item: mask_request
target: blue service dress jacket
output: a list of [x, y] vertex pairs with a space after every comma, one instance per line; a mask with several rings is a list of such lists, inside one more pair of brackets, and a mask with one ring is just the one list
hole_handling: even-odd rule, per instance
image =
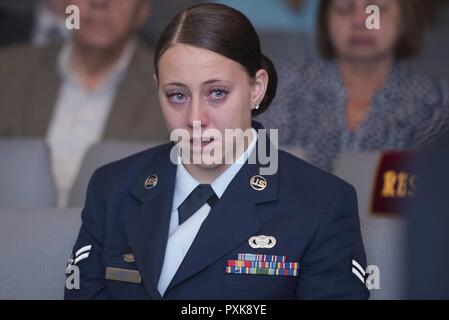
[[254, 177], [259, 175], [260, 164], [245, 163], [211, 211], [201, 226], [188, 252], [163, 296], [157, 291], [158, 281], [163, 264], [168, 235], [177, 166], [170, 161], [170, 151], [174, 144], [165, 144], [102, 167], [93, 174], [88, 187], [85, 206], [82, 212], [82, 226], [66, 271], [67, 277], [74, 274], [73, 267], [78, 268], [80, 278], [79, 288], [65, 288], [65, 299], [256, 299], [367, 299], [369, 295], [364, 278], [366, 260], [361, 234], [355, 188], [342, 180], [314, 167], [286, 152], [279, 151], [277, 173], [261, 178], [265, 182], [254, 185]]

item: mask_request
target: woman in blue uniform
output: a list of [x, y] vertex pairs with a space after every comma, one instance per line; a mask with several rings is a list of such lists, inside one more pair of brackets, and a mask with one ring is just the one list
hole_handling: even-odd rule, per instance
[[248, 19], [238, 11], [220, 4], [201, 4], [182, 11], [170, 23], [160, 37], [155, 56], [155, 78], [162, 110], [175, 143], [162, 145], [100, 168], [93, 175], [88, 188], [85, 207], [82, 213], [82, 226], [66, 271], [68, 277], [80, 276], [79, 288], [66, 288], [66, 299], [99, 299], [366, 299], [368, 294], [365, 284], [365, 255], [361, 237], [355, 191], [349, 184], [282, 151], [269, 153], [271, 171], [266, 169], [266, 136], [260, 133], [261, 125], [251, 121], [252, 117], [266, 111], [275, 94], [277, 77], [273, 65], [261, 52], [258, 36]]

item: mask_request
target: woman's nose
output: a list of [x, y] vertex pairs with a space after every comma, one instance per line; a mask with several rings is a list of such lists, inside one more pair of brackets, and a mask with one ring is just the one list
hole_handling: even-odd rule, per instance
[[208, 110], [208, 106], [199, 99], [192, 99], [192, 102], [190, 108], [189, 116], [188, 118], [189, 126], [193, 128], [194, 122], [198, 123], [199, 122], [201, 123], [201, 127], [207, 127], [209, 120]]
[[362, 28], [366, 28], [366, 20], [368, 16], [367, 17], [366, 10], [366, 5], [362, 4], [357, 4], [359, 5], [356, 5], [353, 11], [352, 18], [353, 27], [358, 29]]

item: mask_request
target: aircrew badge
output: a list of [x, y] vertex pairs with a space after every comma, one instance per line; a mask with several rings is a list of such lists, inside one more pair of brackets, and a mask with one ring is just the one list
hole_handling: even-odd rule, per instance
[[276, 239], [272, 236], [258, 235], [260, 236], [255, 236], [251, 237], [248, 241], [250, 246], [255, 249], [260, 248], [265, 248], [269, 249], [273, 248], [276, 244]]

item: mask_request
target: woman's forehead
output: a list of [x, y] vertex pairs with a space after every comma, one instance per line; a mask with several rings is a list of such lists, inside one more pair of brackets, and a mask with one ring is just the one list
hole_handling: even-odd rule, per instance
[[170, 48], [164, 53], [159, 61], [158, 68], [160, 80], [164, 82], [181, 81], [185, 81], [192, 82], [192, 80], [204, 82], [213, 79], [227, 81], [231, 81], [245, 76], [245, 72], [240, 64], [224, 56], [208, 50], [187, 45], [181, 44], [177, 44]]

